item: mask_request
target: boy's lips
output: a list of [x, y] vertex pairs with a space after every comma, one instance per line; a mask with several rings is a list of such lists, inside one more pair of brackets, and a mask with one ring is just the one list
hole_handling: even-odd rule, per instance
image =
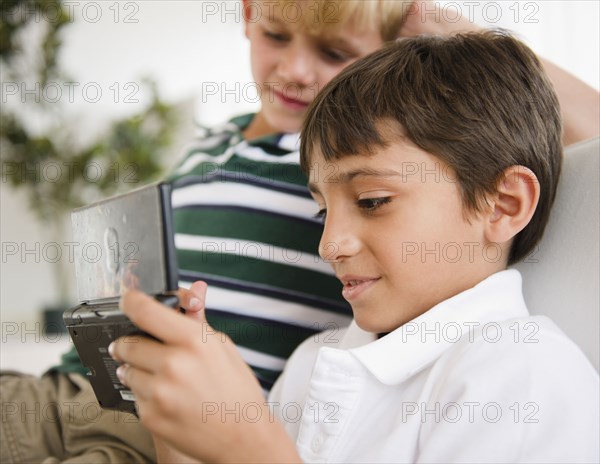
[[305, 110], [308, 106], [310, 102], [305, 102], [288, 96], [283, 92], [278, 91], [274, 89], [274, 93], [277, 99], [281, 102], [287, 107], [296, 110]]
[[359, 297], [363, 293], [377, 282], [381, 277], [370, 277], [351, 275], [344, 275], [339, 278], [343, 285], [342, 295], [346, 300], [350, 301]]

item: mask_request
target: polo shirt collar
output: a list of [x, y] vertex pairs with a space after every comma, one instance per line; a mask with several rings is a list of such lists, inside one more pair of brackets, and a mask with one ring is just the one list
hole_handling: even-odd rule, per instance
[[[266, 148], [269, 153], [277, 154], [280, 150], [282, 155], [291, 152], [295, 152], [299, 150], [300, 140], [300, 133], [275, 133], [246, 141], [247, 146], [254, 146]], [[242, 133], [256, 115], [255, 112], [234, 117], [226, 124], [220, 127], [220, 131], [225, 132], [227, 131], [233, 133], [232, 144], [236, 144], [242, 141], [243, 137]]]
[[471, 331], [491, 323], [529, 315], [522, 294], [522, 280], [519, 271], [512, 269], [494, 274], [472, 288], [438, 304], [425, 313], [378, 340], [374, 334], [361, 330], [353, 320], [338, 348], [346, 349], [371, 372], [373, 376], [386, 385], [398, 384], [411, 377], [434, 362], [446, 351], [456, 344], [461, 334], [465, 336]]

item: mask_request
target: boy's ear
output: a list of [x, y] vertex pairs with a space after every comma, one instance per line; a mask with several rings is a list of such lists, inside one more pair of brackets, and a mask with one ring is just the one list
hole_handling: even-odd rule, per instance
[[250, 12], [248, 10], [249, 7], [248, 2], [250, 0], [242, 0], [242, 14], [244, 22], [244, 33], [247, 39], [248, 37], [249, 39], [249, 33], [248, 26], [249, 24], [247, 19]]
[[540, 193], [540, 187], [536, 176], [531, 170], [523, 166], [511, 166], [505, 170], [498, 184], [496, 193], [490, 202], [492, 208], [488, 214], [485, 228], [486, 238], [491, 242], [500, 243], [506, 243], [526, 227], [533, 215], [538, 204]]

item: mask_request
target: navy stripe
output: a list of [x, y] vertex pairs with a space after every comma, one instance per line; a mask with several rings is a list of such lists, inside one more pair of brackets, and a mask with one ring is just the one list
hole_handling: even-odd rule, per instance
[[[261, 375], [255, 370], [253, 369], [254, 374], [259, 382], [262, 388], [268, 391], [270, 391], [272, 388], [275, 382], [274, 382], [269, 379], [267, 379]], [[248, 365], [252, 368], [254, 366]]]
[[[277, 146], [274, 146], [268, 141], [264, 142], [251, 142], [247, 145], [251, 147], [256, 147], [261, 149], [267, 153], [272, 156], [284, 156], [288, 155], [293, 152], [286, 148], [281, 148]], [[281, 142], [279, 140], [277, 143]]]
[[[185, 209], [202, 209], [217, 210], [250, 212], [251, 213], [256, 214], [258, 222], [260, 220], [260, 216], [268, 216], [279, 219], [288, 223], [296, 222], [304, 225], [308, 225], [313, 227], [321, 234], [323, 227], [322, 219], [316, 217], [308, 219], [295, 216], [289, 216], [285, 214], [249, 207], [233, 205], [209, 204], [197, 205], [199, 204], [193, 204], [173, 208], [173, 212]], [[183, 232], [176, 231], [176, 233], [181, 233]]]
[[246, 174], [234, 173], [223, 171], [223, 167], [220, 166], [218, 172], [207, 173], [206, 175], [198, 175], [188, 174], [184, 177], [178, 179], [173, 183], [173, 187], [177, 189], [194, 185], [199, 185], [214, 182], [229, 182], [255, 186], [278, 192], [285, 193], [304, 198], [312, 198], [308, 189], [304, 186], [289, 183], [285, 183], [271, 179], [267, 179], [257, 176]]
[[292, 302], [316, 308], [327, 310], [350, 317], [352, 313], [348, 304], [341, 301], [320, 298], [315, 296], [270, 286], [263, 284], [254, 283], [192, 271], [179, 269], [179, 278], [187, 282], [193, 282], [197, 280], [203, 280], [210, 286], [215, 286], [221, 288], [252, 294], [264, 296], [280, 300]]
[[319, 329], [309, 328], [293, 323], [289, 323], [278, 321], [271, 319], [266, 319], [258, 317], [239, 314], [208, 307], [204, 309], [208, 318], [212, 312], [216, 316], [235, 321], [260, 324], [262, 326], [270, 328], [286, 330], [291, 327], [293, 328], [302, 330], [306, 334], [303, 338], [308, 338], [324, 330], [325, 329]]

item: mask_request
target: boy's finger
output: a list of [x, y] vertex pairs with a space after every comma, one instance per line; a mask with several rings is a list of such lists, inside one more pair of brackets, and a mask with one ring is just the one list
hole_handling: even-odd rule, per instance
[[[139, 291], [131, 290], [125, 293], [121, 298], [119, 304], [122, 310], [127, 314], [134, 324], [144, 331], [168, 344], [177, 345], [185, 345], [202, 335], [202, 331], [207, 331], [206, 323], [203, 317], [201, 321], [203, 324], [197, 324], [171, 308], [161, 304], [154, 299]], [[203, 310], [199, 314], [204, 314]]]
[[205, 316], [204, 312], [205, 308], [205, 298], [208, 285], [202, 281], [195, 281], [190, 288], [190, 289], [194, 296], [190, 301], [191, 309], [187, 311], [186, 315], [190, 318], [200, 321], [200, 322], [205, 321]]
[[204, 310], [205, 304], [205, 298], [207, 287], [207, 283], [200, 281], [195, 281], [189, 289], [181, 288], [179, 289], [178, 294], [180, 302], [180, 306], [187, 311], [195, 312]]
[[190, 289], [197, 299], [198, 298], [202, 303], [203, 308], [206, 297], [206, 294], [208, 286], [206, 282], [200, 281], [195, 281], [190, 288]]
[[141, 336], [127, 336], [118, 339], [109, 345], [109, 353], [115, 360], [132, 365], [150, 372], [156, 371], [162, 364], [162, 360], [168, 347], [154, 340]]
[[135, 367], [124, 364], [117, 369], [117, 375], [122, 384], [132, 389], [136, 397], [136, 401], [142, 401], [151, 399], [151, 394], [149, 390], [153, 384], [153, 375]]

